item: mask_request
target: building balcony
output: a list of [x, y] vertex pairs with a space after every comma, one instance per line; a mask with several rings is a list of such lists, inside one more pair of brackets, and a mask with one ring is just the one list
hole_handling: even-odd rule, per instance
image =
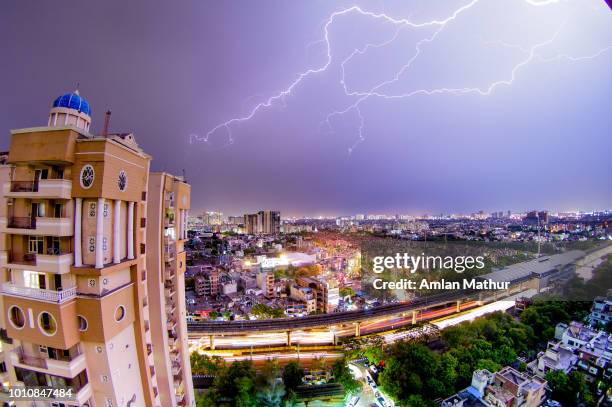
[[166, 284], [164, 290], [166, 298], [171, 298], [176, 292], [176, 288], [175, 290], [174, 286], [166, 286]]
[[74, 231], [73, 228], [73, 222], [71, 218], [33, 217], [0, 217], [0, 232], [11, 234], [28, 235], [61, 236], [72, 236]]
[[164, 272], [164, 276], [167, 281], [172, 281], [174, 278], [176, 274], [174, 270], [172, 269], [166, 269]]
[[58, 291], [52, 290], [34, 288], [17, 286], [11, 283], [2, 283], [1, 290], [4, 295], [8, 295], [56, 303], [60, 304], [70, 300], [76, 297], [76, 286]]
[[165, 305], [166, 314], [167, 313], [168, 315], [172, 315], [174, 312], [176, 308], [175, 304], [172, 302], [170, 302]]
[[86, 404], [91, 398], [93, 394], [93, 392], [92, 387], [90, 383], [88, 383], [76, 392], [76, 399], [78, 403], [78, 405], [86, 405]]
[[168, 330], [174, 330], [176, 326], [176, 321], [174, 319], [170, 318], [168, 318], [166, 324]]
[[51, 199], [71, 199], [72, 185], [72, 181], [65, 179], [43, 179], [36, 181], [10, 181], [3, 184], [3, 192], [5, 197], [20, 198]]
[[169, 246], [167, 246], [164, 250], [164, 261], [169, 263], [170, 262], [175, 259], [175, 250]]
[[0, 252], [0, 267], [7, 267], [13, 269], [46, 272], [60, 274], [68, 273], [73, 262], [73, 253], [41, 254], [28, 253], [21, 256], [20, 257], [14, 256], [9, 252], [3, 251], [5, 252]]
[[79, 353], [71, 357], [46, 358], [35, 356], [27, 355], [20, 346], [14, 349], [11, 355], [11, 359], [14, 366], [46, 373], [53, 375], [72, 378], [76, 376], [86, 368], [86, 363], [85, 354]]

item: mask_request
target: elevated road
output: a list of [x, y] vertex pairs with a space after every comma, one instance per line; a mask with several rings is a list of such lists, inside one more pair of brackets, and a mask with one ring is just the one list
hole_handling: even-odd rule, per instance
[[459, 302], [478, 298], [478, 292], [454, 291], [432, 296], [424, 297], [413, 301], [389, 304], [369, 309], [318, 315], [312, 315], [299, 318], [286, 318], [259, 320], [191, 322], [187, 324], [190, 336], [205, 335], [233, 334], [251, 332], [262, 332], [289, 331], [303, 329], [328, 328], [332, 325], [358, 323], [387, 316], [411, 312], [459, 301]]

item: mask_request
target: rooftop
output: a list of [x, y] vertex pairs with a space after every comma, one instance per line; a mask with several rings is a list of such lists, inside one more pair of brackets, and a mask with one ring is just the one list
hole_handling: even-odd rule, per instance
[[518, 281], [528, 279], [535, 275], [542, 275], [554, 270], [558, 270], [560, 267], [574, 262], [585, 255], [584, 251], [577, 250], [574, 250], [563, 253], [549, 256], [545, 256], [529, 261], [514, 264], [497, 271], [481, 276], [482, 279], [489, 279], [497, 282], [508, 281]]

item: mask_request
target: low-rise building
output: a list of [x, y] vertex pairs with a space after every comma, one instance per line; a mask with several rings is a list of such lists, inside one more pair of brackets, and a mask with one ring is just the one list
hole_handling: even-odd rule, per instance
[[314, 294], [312, 289], [308, 287], [302, 287], [296, 284], [292, 284], [290, 287], [290, 297], [295, 300], [299, 301], [305, 304], [306, 308], [306, 313], [310, 314], [316, 312], [317, 308], [316, 303], [316, 298]]
[[491, 383], [486, 386], [483, 400], [487, 405], [498, 407], [504, 406], [513, 407], [535, 407], [539, 406], [544, 402], [546, 381], [536, 376], [531, 377], [525, 373], [520, 372], [511, 367], [507, 366], [495, 374]]
[[266, 298], [271, 299], [275, 297], [275, 282], [274, 273], [270, 272], [261, 272], [256, 275], [256, 279], [257, 285], [263, 292]]
[[201, 296], [215, 296], [219, 294], [219, 275], [218, 271], [214, 270], [212, 271], [208, 271], [202, 274], [196, 276], [194, 280], [195, 285], [195, 289], [196, 295]]
[[591, 310], [591, 312], [588, 318], [589, 324], [596, 326], [604, 326], [612, 321], [612, 300], [602, 297], [597, 297], [594, 301]]
[[528, 364], [527, 369], [533, 374], [543, 379], [547, 373], [551, 371], [558, 370], [562, 371], [568, 375], [578, 361], [578, 356], [568, 347], [561, 342], [551, 342], [548, 343], [547, 348], [544, 352], [540, 352], [535, 360]]

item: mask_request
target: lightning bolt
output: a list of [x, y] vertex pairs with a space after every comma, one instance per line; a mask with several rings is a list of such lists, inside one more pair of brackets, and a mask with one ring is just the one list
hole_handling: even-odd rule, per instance
[[[359, 120], [357, 140], [348, 149], [349, 156], [359, 144], [365, 141], [364, 132], [365, 120], [360, 107], [362, 103], [371, 98], [378, 98], [387, 100], [408, 98], [419, 95], [432, 96], [442, 94], [451, 94], [456, 95], [473, 94], [488, 96], [501, 86], [511, 86], [516, 79], [518, 72], [533, 61], [550, 62], [562, 60], [577, 61], [596, 58], [612, 49], [612, 44], [590, 55], [576, 57], [565, 54], [559, 54], [552, 57], [544, 57], [538, 53], [540, 49], [552, 43], [561, 31], [561, 27], [548, 39], [528, 48], [499, 41], [497, 43], [503, 46], [515, 48], [524, 53], [525, 57], [513, 66], [507, 78], [494, 81], [485, 87], [470, 87], [419, 89], [403, 93], [393, 94], [384, 92], [383, 89], [397, 82], [411, 67], [421, 54], [423, 46], [434, 41], [447, 26], [482, 0], [472, 0], [455, 10], [446, 18], [416, 23], [408, 19], [396, 18], [384, 13], [378, 13], [366, 10], [358, 6], [354, 6], [336, 11], [330, 14], [323, 24], [323, 39], [310, 43], [308, 47], [318, 43], [325, 43], [325, 59], [322, 65], [303, 71], [286, 87], [263, 101], [258, 103], [245, 115], [232, 118], [220, 123], [211, 129], [203, 136], [193, 134], [189, 136], [191, 143], [198, 142], [208, 143], [213, 135], [225, 132], [228, 140], [226, 146], [234, 143], [232, 126], [251, 120], [259, 111], [269, 108], [278, 102], [284, 104], [286, 97], [291, 95], [298, 86], [310, 77], [327, 71], [334, 59], [332, 53], [332, 44], [330, 40], [330, 28], [338, 18], [351, 14], [355, 14], [393, 25], [395, 29], [393, 35], [386, 40], [378, 43], [369, 43], [359, 48], [355, 48], [340, 64], [341, 76], [339, 82], [345, 95], [355, 99], [343, 109], [333, 111], [327, 115], [321, 124], [333, 131], [332, 119], [354, 111]], [[364, 91], [351, 90], [347, 84], [345, 67], [356, 56], [363, 55], [372, 49], [384, 47], [394, 42], [403, 28], [422, 29], [428, 27], [434, 28], [433, 32], [415, 44], [413, 53], [408, 60], [392, 77]], [[522, 0], [533, 7], [547, 6], [561, 2], [563, 0]]]

